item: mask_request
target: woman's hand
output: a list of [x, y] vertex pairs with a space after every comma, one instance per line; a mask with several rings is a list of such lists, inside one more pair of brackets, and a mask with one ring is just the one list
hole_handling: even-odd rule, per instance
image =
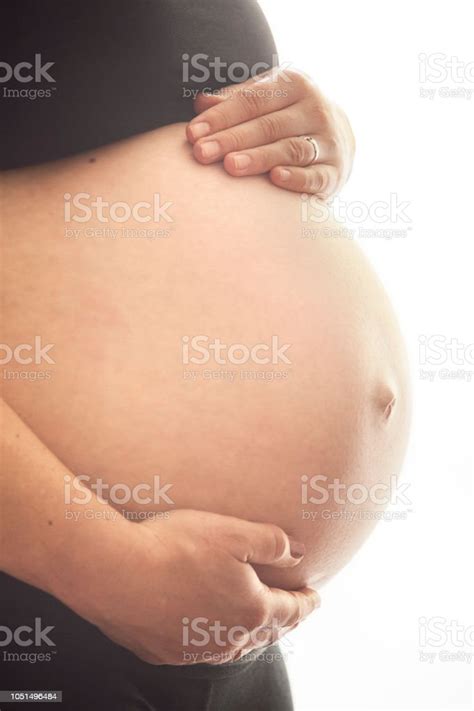
[[0, 398], [0, 487], [2, 491], [2, 525], [0, 529], [0, 570], [48, 592], [103, 631], [109, 637], [147, 662], [158, 664], [220, 663], [234, 659], [255, 648], [269, 645], [302, 620], [320, 603], [317, 593], [307, 587], [296, 592], [267, 587], [261, 582], [252, 564], [294, 569], [302, 559], [305, 547], [291, 540], [280, 527], [200, 511], [178, 510], [169, 513], [169, 518], [139, 523], [131, 522], [92, 492], [86, 508], [83, 501], [72, 502], [65, 507], [64, 483], [74, 476], [46, 447], [6, 403]]
[[[333, 197], [349, 178], [355, 150], [355, 142], [349, 122], [343, 111], [325, 97], [308, 77], [298, 71], [273, 69], [244, 83], [226, 88], [217, 94], [200, 94], [194, 103], [198, 115], [187, 125], [187, 138], [192, 143], [194, 156], [200, 163], [207, 164], [223, 160], [226, 171], [236, 177], [268, 173], [273, 184], [288, 190], [310, 193], [325, 201]], [[316, 143], [309, 141], [307, 137], [315, 139]]]
[[320, 604], [317, 592], [307, 588], [292, 592], [267, 587], [259, 579], [251, 563], [288, 568], [300, 563], [302, 552], [279, 527], [200, 511], [178, 510], [165, 519], [135, 523], [117, 529], [118, 536], [114, 552], [95, 566], [91, 579], [81, 585], [84, 597], [72, 607], [114, 641], [130, 650], [143, 660], [152, 664], [182, 665], [203, 662], [218, 664], [234, 660], [253, 649], [269, 645], [295, 626]]

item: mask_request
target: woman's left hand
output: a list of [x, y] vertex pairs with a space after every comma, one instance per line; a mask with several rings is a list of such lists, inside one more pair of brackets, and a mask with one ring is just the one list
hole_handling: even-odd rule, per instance
[[223, 160], [225, 171], [236, 177], [268, 173], [272, 182], [279, 187], [297, 192], [315, 194], [320, 200], [328, 200], [336, 194], [348, 179], [351, 170], [355, 149], [354, 137], [348, 120], [343, 111], [327, 99], [307, 76], [294, 70], [280, 70], [276, 68], [241, 84], [227, 87], [216, 94], [199, 93], [194, 104], [198, 115], [187, 125], [187, 138], [193, 145], [194, 156], [200, 163], [207, 164]]

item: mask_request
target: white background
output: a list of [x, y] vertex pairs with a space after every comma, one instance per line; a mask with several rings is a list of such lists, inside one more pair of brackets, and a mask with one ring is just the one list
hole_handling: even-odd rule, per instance
[[[471, 499], [474, 379], [474, 351], [465, 348], [474, 342], [472, 310], [474, 299], [473, 261], [474, 153], [474, 98], [445, 97], [445, 87], [474, 91], [474, 72], [457, 82], [459, 75], [436, 76], [429, 68], [425, 78], [420, 73], [420, 54], [454, 56], [468, 64], [474, 61], [474, 3], [468, 2], [333, 0], [326, 2], [306, 0], [260, 0], [274, 33], [281, 60], [308, 72], [324, 90], [347, 110], [359, 147], [353, 174], [341, 197], [349, 205], [370, 206], [395, 194], [399, 203], [409, 201], [407, 226], [393, 211], [382, 225], [367, 217], [362, 226], [406, 230], [406, 237], [358, 239], [384, 282], [399, 315], [411, 361], [414, 398], [414, 418], [411, 440], [402, 478], [410, 483], [411, 506], [405, 506], [406, 520], [381, 522], [370, 540], [343, 572], [322, 591], [323, 606], [308, 622], [290, 636], [286, 649], [297, 711], [332, 709], [470, 709], [472, 664], [458, 661], [421, 662], [419, 652], [474, 651], [467, 641], [458, 647], [453, 636], [421, 646], [419, 618], [445, 618], [465, 627], [472, 625], [472, 503]], [[447, 347], [422, 354], [419, 339], [436, 337]], [[462, 346], [454, 357], [448, 347], [453, 338]], [[420, 95], [428, 89], [437, 92], [431, 100]], [[458, 377], [442, 380], [442, 368]], [[433, 381], [422, 379], [419, 371], [430, 372]]]

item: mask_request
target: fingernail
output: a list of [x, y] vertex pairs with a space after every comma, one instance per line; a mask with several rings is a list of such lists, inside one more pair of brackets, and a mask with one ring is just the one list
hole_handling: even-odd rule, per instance
[[244, 154], [240, 154], [233, 157], [233, 159], [234, 167], [238, 170], [243, 170], [249, 167], [250, 163], [251, 163], [251, 159], [248, 155]]
[[285, 182], [289, 180], [291, 174], [289, 170], [285, 169], [281, 169], [279, 172], [280, 180], [283, 182]]
[[193, 139], [196, 140], [209, 134], [211, 129], [209, 123], [205, 122], [197, 122], [197, 123], [189, 125], [189, 130]]
[[303, 557], [305, 553], [305, 547], [303, 543], [297, 541], [290, 537], [289, 536], [290, 548], [290, 552], [292, 557], [298, 559]]
[[218, 141], [210, 141], [204, 143], [200, 145], [202, 158], [203, 157], [207, 159], [211, 159], [220, 156], [220, 147]]

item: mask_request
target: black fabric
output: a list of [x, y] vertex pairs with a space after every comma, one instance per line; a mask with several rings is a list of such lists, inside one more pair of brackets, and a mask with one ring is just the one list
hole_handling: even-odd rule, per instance
[[[216, 666], [202, 664], [187, 666], [155, 666], [143, 662], [125, 649], [115, 644], [94, 627], [49, 595], [0, 572], [0, 690], [63, 691], [63, 703], [42, 703], [40, 709], [72, 711], [240, 711], [289, 711], [293, 709], [287, 675], [282, 653], [276, 645], [235, 663]], [[36, 618], [40, 618], [41, 629], [54, 628], [46, 635], [52, 646], [43, 640], [40, 645], [18, 646], [12, 641], [6, 645], [8, 633], [2, 627], [13, 630], [23, 625], [34, 627]], [[31, 708], [31, 703], [8, 703], [8, 709]], [[33, 635], [23, 635], [25, 640]]]
[[[57, 159], [172, 123], [190, 120], [194, 114], [189, 90], [218, 89], [244, 78], [245, 67], [254, 69], [260, 61], [269, 67], [275, 65], [276, 51], [271, 33], [256, 0], [40, 0], [1, 0], [0, 5], [0, 132], [1, 140], [0, 168], [5, 169]], [[192, 81], [183, 74], [183, 55], [194, 56], [200, 53], [207, 55], [200, 63], [206, 65], [217, 57], [229, 67], [238, 61], [246, 66], [240, 70], [236, 65], [230, 78], [228, 69], [220, 71], [226, 81], [220, 82], [212, 69], [209, 81]], [[33, 76], [31, 80], [24, 82], [8, 76], [20, 61], [35, 64], [35, 55], [39, 55], [38, 66], [55, 63], [43, 72], [20, 68], [19, 77]], [[190, 74], [202, 75], [201, 70], [191, 70]]]

